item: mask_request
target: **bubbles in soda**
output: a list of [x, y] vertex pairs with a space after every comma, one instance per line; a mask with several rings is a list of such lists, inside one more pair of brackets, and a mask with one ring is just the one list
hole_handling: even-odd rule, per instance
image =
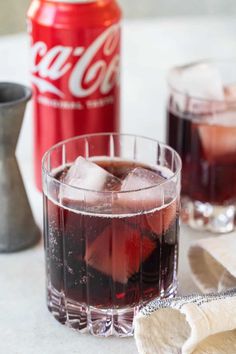
[[[79, 304], [84, 304], [100, 308], [115, 308], [119, 309], [138, 305], [168, 292], [176, 278], [178, 241], [178, 204], [171, 185], [167, 181], [166, 172], [131, 162], [119, 160], [101, 160], [93, 162], [80, 158], [69, 168], [65, 168], [54, 177], [65, 183], [61, 185], [59, 204], [45, 196], [45, 208], [46, 216], [45, 231], [48, 277], [50, 285], [59, 292], [63, 292], [68, 298]], [[68, 188], [67, 183], [77, 188]]]

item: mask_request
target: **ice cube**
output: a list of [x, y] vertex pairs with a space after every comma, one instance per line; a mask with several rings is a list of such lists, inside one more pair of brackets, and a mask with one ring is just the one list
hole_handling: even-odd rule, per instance
[[225, 108], [224, 102], [225, 94], [222, 79], [219, 70], [212, 64], [198, 64], [177, 72], [175, 80], [175, 86], [178, 87], [178, 91], [184, 93], [186, 96], [186, 98], [180, 95], [177, 95], [177, 103], [180, 110], [184, 112], [188, 112], [198, 114], [208, 113], [212, 111], [221, 111]]
[[183, 71], [182, 76], [182, 83], [184, 90], [188, 96], [202, 99], [217, 100], [224, 100], [224, 89], [223, 84], [219, 70], [213, 65], [207, 64], [199, 64]]
[[166, 181], [166, 179], [157, 173], [151, 171], [147, 169], [141, 167], [137, 167], [129, 173], [123, 181], [121, 187], [121, 192], [128, 192], [126, 193], [119, 193], [118, 198], [118, 202], [122, 208], [126, 208], [133, 212], [147, 210], [163, 205], [164, 199], [164, 188], [160, 185]]
[[121, 191], [126, 191], [137, 190], [150, 187], [165, 182], [166, 179], [158, 174], [147, 169], [141, 167], [137, 167], [128, 174], [126, 178], [122, 181]]
[[[69, 186], [68, 187], [64, 185], [61, 186], [60, 195], [61, 198], [65, 198], [71, 200], [83, 200], [86, 193], [91, 196], [96, 193], [90, 192], [84, 192], [82, 189], [99, 192], [104, 192], [118, 190], [121, 185], [121, 181], [116, 177], [109, 173], [107, 171], [91, 161], [87, 160], [80, 156], [76, 160], [70, 168], [62, 181]], [[71, 187], [76, 187], [80, 189], [70, 188]]]
[[[150, 213], [146, 215], [146, 220], [150, 229], [157, 235], [161, 235], [165, 233], [175, 221], [177, 216], [177, 206], [178, 202], [175, 200], [168, 205], [153, 213]], [[171, 239], [167, 242], [171, 243]]]
[[207, 117], [202, 124], [196, 124], [206, 159], [210, 162], [222, 158], [224, 158], [228, 160], [232, 157], [235, 161], [236, 147], [236, 112], [225, 112], [212, 116]]
[[108, 226], [96, 239], [93, 243], [89, 244], [86, 249], [85, 260], [88, 265], [105, 274], [112, 277], [114, 282], [119, 282], [123, 284], [126, 284], [131, 276], [139, 271], [140, 265], [147, 260], [147, 259], [155, 249], [156, 245], [154, 241], [145, 236], [141, 236], [139, 229], [130, 226], [120, 218], [114, 218], [112, 221], [111, 227]]

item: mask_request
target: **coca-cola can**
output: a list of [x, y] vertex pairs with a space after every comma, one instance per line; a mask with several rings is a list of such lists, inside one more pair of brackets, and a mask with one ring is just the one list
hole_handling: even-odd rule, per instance
[[82, 134], [105, 132], [118, 132], [120, 116], [120, 42], [121, 34], [120, 23], [122, 15], [120, 8], [115, 0], [33, 0], [28, 11], [28, 29], [31, 39], [31, 78], [34, 94], [34, 153], [36, 185], [41, 190], [41, 160], [44, 153], [53, 145], [60, 141]]

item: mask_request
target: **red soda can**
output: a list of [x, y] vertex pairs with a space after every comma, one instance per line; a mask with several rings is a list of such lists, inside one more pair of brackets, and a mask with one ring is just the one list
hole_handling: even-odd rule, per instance
[[58, 142], [81, 134], [105, 132], [118, 132], [120, 117], [120, 23], [122, 15], [120, 8], [115, 0], [33, 0], [28, 11], [28, 30], [31, 37], [31, 77], [34, 93], [34, 156], [36, 183], [37, 187], [41, 190], [41, 160], [43, 155], [50, 147]]

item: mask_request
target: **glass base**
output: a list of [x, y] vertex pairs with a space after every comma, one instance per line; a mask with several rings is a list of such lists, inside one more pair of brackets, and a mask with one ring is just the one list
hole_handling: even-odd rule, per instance
[[232, 232], [234, 229], [235, 211], [235, 206], [233, 205], [225, 206], [213, 205], [209, 203], [205, 203], [198, 201], [194, 201], [186, 197], [182, 197], [182, 209], [181, 216], [183, 223], [184, 223], [195, 229], [203, 231], [209, 231], [213, 233], [220, 233], [222, 234]]
[[[134, 330], [134, 325], [133, 321], [134, 317], [138, 312], [142, 306], [137, 306], [132, 308], [116, 309], [100, 309], [80, 304], [79, 303], [67, 298], [63, 292], [58, 292], [55, 288], [51, 287], [48, 290], [47, 297], [48, 309], [59, 322], [81, 333], [89, 333], [95, 336], [109, 337], [107, 336], [126, 337], [133, 336]], [[177, 287], [171, 287], [164, 297], [174, 297], [176, 294]]]

